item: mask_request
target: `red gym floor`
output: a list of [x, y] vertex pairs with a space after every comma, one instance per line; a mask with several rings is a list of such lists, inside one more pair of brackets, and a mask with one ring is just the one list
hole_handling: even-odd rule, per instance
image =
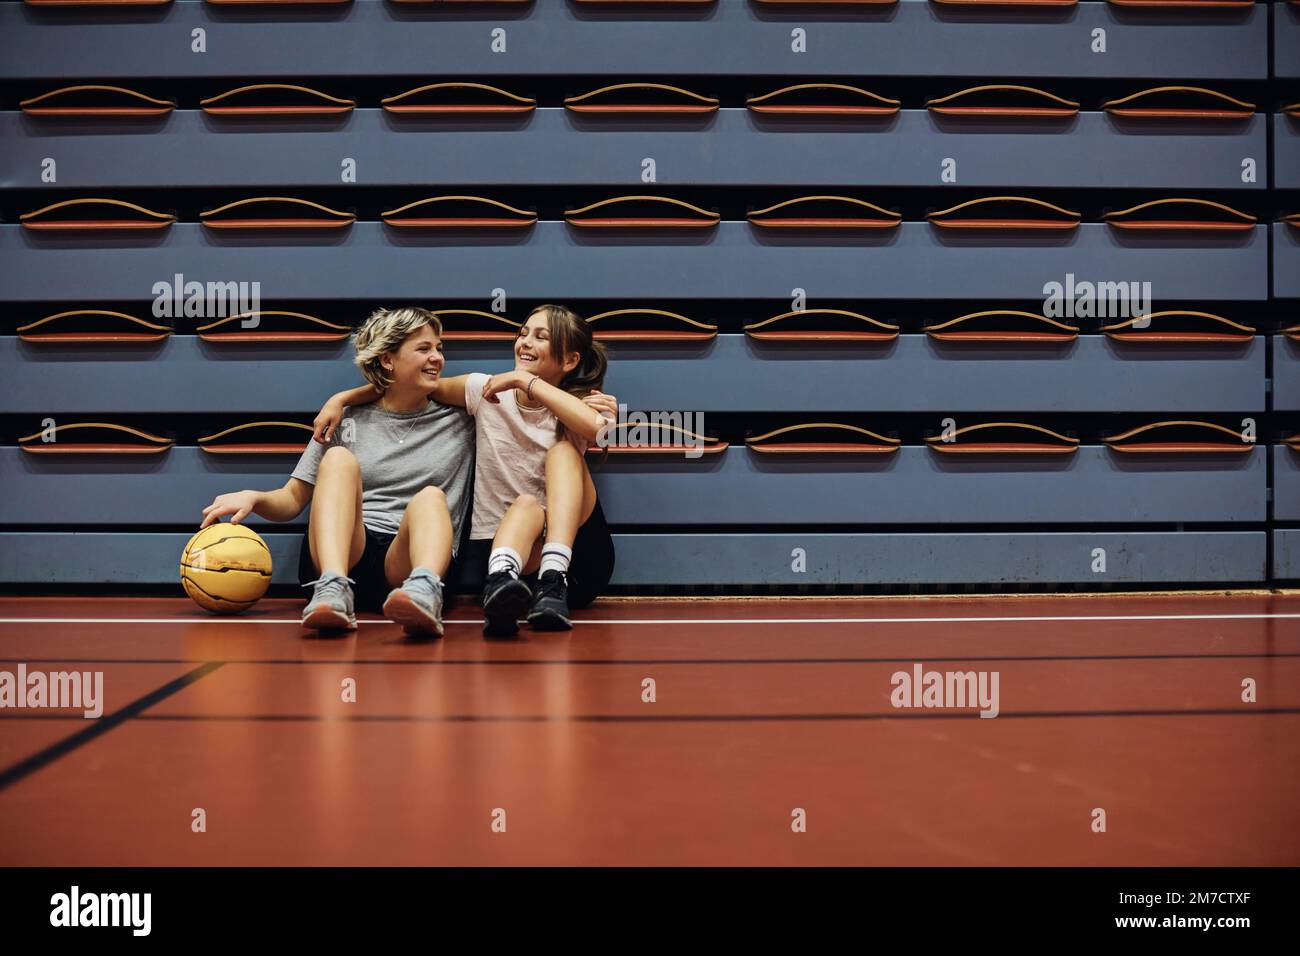
[[[563, 635], [523, 632], [516, 643], [484, 641], [473, 604], [455, 606], [443, 641], [413, 644], [393, 625], [370, 619], [350, 637], [310, 640], [297, 625], [300, 601], [265, 600], [240, 618], [209, 618], [184, 599], [0, 598], [0, 669], [103, 671], [105, 704], [99, 721], [67, 712], [0, 709], [0, 865], [514, 865], [1294, 865], [1300, 862], [1300, 594], [1252, 594], [797, 600], [603, 601]], [[894, 709], [890, 676], [917, 663], [927, 670], [998, 672], [1000, 716], [982, 720], [972, 711]], [[356, 703], [341, 701], [344, 678], [356, 680]], [[1245, 678], [1256, 681], [1258, 702], [1241, 701]], [[206, 813], [206, 833], [190, 829], [195, 808]], [[796, 807], [806, 813], [806, 832], [791, 831]], [[1093, 832], [1094, 808], [1105, 810], [1106, 832]], [[646, 677], [656, 683], [656, 702], [641, 700]]]

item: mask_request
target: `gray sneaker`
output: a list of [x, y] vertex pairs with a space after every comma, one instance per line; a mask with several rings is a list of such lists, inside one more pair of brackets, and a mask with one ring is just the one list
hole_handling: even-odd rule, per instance
[[335, 573], [326, 575], [303, 586], [315, 588], [313, 595], [303, 611], [302, 625], [307, 628], [322, 630], [353, 630], [357, 625], [354, 609], [353, 580]]
[[407, 634], [438, 637], [442, 636], [443, 584], [438, 576], [426, 568], [416, 567], [401, 586], [390, 593], [383, 607], [385, 617], [403, 626]]

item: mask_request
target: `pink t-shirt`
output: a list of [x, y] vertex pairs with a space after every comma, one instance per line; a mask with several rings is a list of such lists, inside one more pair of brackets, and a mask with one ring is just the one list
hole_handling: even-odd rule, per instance
[[[558, 418], [547, 407], [525, 408], [517, 403], [514, 388], [496, 394], [497, 404], [482, 400], [483, 390], [490, 377], [483, 373], [471, 373], [466, 379], [465, 394], [466, 409], [476, 420], [476, 450], [471, 539], [492, 538], [507, 509], [521, 494], [532, 494], [545, 507], [545, 456], [561, 437], [557, 433]], [[589, 445], [586, 440], [562, 428], [563, 440], [571, 441], [582, 455]]]

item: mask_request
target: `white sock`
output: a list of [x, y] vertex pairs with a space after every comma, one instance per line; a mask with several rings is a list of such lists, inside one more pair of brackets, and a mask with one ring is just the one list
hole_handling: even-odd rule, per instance
[[522, 568], [522, 560], [519, 554], [513, 549], [506, 547], [497, 547], [492, 550], [489, 558], [488, 573], [492, 574], [501, 571], [507, 571], [517, 578]]
[[546, 543], [542, 550], [539, 574], [552, 570], [567, 574], [572, 556], [572, 548], [558, 543]]

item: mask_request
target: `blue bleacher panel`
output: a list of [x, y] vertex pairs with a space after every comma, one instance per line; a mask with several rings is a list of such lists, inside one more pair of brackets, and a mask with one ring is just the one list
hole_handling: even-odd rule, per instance
[[1295, 581], [1300, 578], [1300, 529], [1286, 528], [1271, 531], [1273, 556], [1271, 571], [1272, 578], [1280, 582]]
[[[627, 526], [674, 524], [746, 525], [959, 523], [968, 524], [1227, 522], [1257, 522], [1265, 519], [1266, 453], [1257, 447], [1247, 454], [1196, 458], [1122, 455], [1100, 446], [1083, 446], [1071, 456], [975, 458], [946, 456], [914, 445], [877, 460], [814, 462], [770, 458], [735, 445], [720, 454], [698, 458], [644, 459], [614, 455], [593, 470], [609, 522]], [[189, 446], [176, 446], [158, 455], [119, 457], [33, 455], [13, 446], [0, 448], [0, 475], [8, 492], [0, 502], [0, 525], [27, 525], [102, 522], [105, 502], [112, 500], [114, 524], [186, 524], [217, 494], [246, 488], [269, 489], [282, 485], [296, 459], [215, 456]]]
[[[699, 347], [654, 348], [648, 345], [612, 344], [609, 389], [631, 408], [681, 407], [708, 412], [796, 412], [905, 411], [1028, 412], [1262, 411], [1264, 342], [1258, 337], [1246, 347], [1181, 346], [1174, 348], [1126, 345], [1095, 335], [1082, 336], [1070, 344], [1045, 348], [945, 343], [920, 335], [904, 335], [882, 346], [862, 346], [759, 343], [740, 335], [723, 335]], [[1188, 388], [1188, 382], [1211, 382], [1213, 387]], [[708, 362], [708, 375], [699, 374], [701, 360]]]
[[[544, 0], [519, 9], [410, 7], [374, 0], [361, 0], [320, 13], [265, 11], [240, 16], [195, 0], [178, 0], [163, 10], [68, 15], [68, 10], [39, 11], [17, 3], [0, 3], [0, 79], [101, 77], [249, 77], [481, 75], [586, 74], [621, 77], [676, 74], [806, 76], [842, 75], [999, 77], [1011, 72], [1025, 77], [1265, 79], [1268, 15], [1265, 3], [1224, 18], [1183, 11], [1150, 18], [1100, 2], [1085, 2], [1065, 13], [939, 10], [925, 0], [908, 0], [869, 15], [842, 10], [763, 10], [745, 0], [721, 0], [703, 12], [588, 14], [558, 0]], [[191, 52], [192, 30], [207, 31], [208, 52]], [[794, 52], [792, 30], [806, 30], [808, 53]], [[492, 52], [495, 29], [505, 29], [505, 52]], [[1096, 30], [1106, 31], [1106, 52], [1093, 52]]]
[[[1256, 583], [1265, 577], [1265, 531], [871, 533], [615, 534], [616, 563], [612, 585], [632, 588], [692, 586], [704, 582], [722, 585], [894, 586], [973, 583], [1000, 586], [1020, 584], [1136, 585], [1193, 581], [1228, 584]], [[188, 533], [39, 533], [0, 531], [0, 579], [16, 584], [82, 584], [103, 582], [106, 572], [127, 585], [177, 584], [177, 563]], [[273, 583], [294, 586], [302, 535], [260, 529], [273, 556]], [[1274, 531], [1275, 567], [1279, 577], [1300, 577], [1300, 536], [1300, 531]], [[802, 549], [806, 570], [796, 572], [796, 549]]]
[[[1300, 411], [1300, 343], [1292, 342], [1282, 334], [1272, 337], [1273, 355], [1273, 374], [1272, 409], [1280, 411]], [[1300, 316], [1296, 316], [1296, 321], [1300, 321]]]
[[[1274, 180], [1276, 187], [1280, 189], [1300, 189], [1300, 118], [1281, 113], [1273, 115]], [[1294, 99], [1288, 102], [1300, 102], [1300, 82], [1294, 91]], [[1297, 34], [1297, 44], [1300, 44], [1300, 34]]]
[[724, 452], [690, 461], [611, 457], [599, 470], [603, 507], [610, 523], [638, 525], [672, 522], [746, 526], [759, 520], [775, 524], [1038, 523], [1114, 522], [1118, 523], [1263, 521], [1265, 516], [1266, 454], [1257, 447], [1247, 455], [1192, 460], [1118, 454], [1102, 446], [1081, 446], [1075, 454], [1033, 458], [948, 456], [918, 446], [904, 446], [897, 453], [863, 460], [824, 463], [774, 459], [735, 445]]
[[1273, 234], [1273, 294], [1275, 298], [1290, 299], [1300, 299], [1300, 226], [1284, 223], [1276, 223], [1272, 226]]
[[1271, 450], [1273, 463], [1273, 516], [1275, 520], [1283, 522], [1300, 522], [1300, 450], [1295, 450], [1283, 445], [1274, 445]]
[[[894, 585], [972, 583], [998, 585], [1037, 583], [1126, 584], [1191, 581], [1220, 582], [1261, 581], [1265, 570], [1265, 533], [1260, 531], [1124, 532], [1054, 533], [1045, 532], [801, 534], [666, 534], [616, 535], [617, 555], [614, 583], [625, 586], [681, 586], [718, 577], [733, 585]], [[796, 549], [801, 549], [805, 570], [797, 571]], [[1104, 549], [1104, 570], [1099, 558], [1098, 549]]]
[[1300, 79], [1300, 6], [1288, 3], [1277, 3], [1273, 5], [1274, 21], [1274, 76], [1283, 79]]
[[[259, 282], [262, 299], [354, 299], [363, 287], [392, 300], [441, 298], [480, 300], [502, 286], [515, 298], [544, 299], [574, 297], [621, 299], [788, 298], [797, 286], [821, 298], [1042, 299], [1047, 283], [1067, 281], [1150, 281], [1153, 300], [1261, 300], [1267, 298], [1267, 225], [1231, 236], [1130, 236], [1102, 223], [1084, 223], [1071, 233], [1043, 238], [975, 237], [951, 238], [926, 223], [908, 222], [877, 235], [808, 242], [802, 237], [770, 238], [746, 223], [727, 221], [714, 228], [665, 237], [596, 235], [548, 220], [520, 235], [473, 238], [402, 234], [381, 223], [365, 222], [315, 237], [218, 234], [186, 221], [145, 237], [37, 235], [14, 225], [0, 226], [0, 289], [11, 302], [149, 300], [155, 285], [182, 273], [186, 281]], [[1300, 282], [1300, 269], [1275, 273], [1278, 293]], [[1300, 250], [1298, 231], [1287, 237], [1292, 257]]]
[[[308, 187], [340, 185], [341, 159], [355, 159], [358, 184], [416, 188], [435, 194], [432, 184], [598, 185], [639, 189], [643, 158], [654, 158], [658, 185], [837, 186], [941, 186], [942, 161], [956, 159], [957, 185], [1006, 188], [1108, 188], [1264, 190], [1268, 182], [1267, 116], [1260, 114], [1226, 128], [1185, 123], [1123, 124], [1104, 113], [1084, 113], [1068, 121], [1046, 125], [942, 118], [923, 110], [907, 110], [890, 119], [869, 124], [770, 120], [741, 109], [724, 109], [702, 120], [624, 120], [616, 124], [549, 108], [512, 121], [419, 122], [367, 108], [329, 119], [256, 121], [216, 118], [185, 109], [153, 122], [127, 124], [0, 114], [0, 137], [8, 146], [0, 158], [0, 187], [41, 187], [42, 163], [48, 156], [80, 187], [114, 189], [148, 186]], [[1279, 178], [1300, 175], [1284, 165], [1296, 152], [1279, 141]], [[1242, 183], [1242, 159], [1256, 159], [1256, 180]]]
[[[698, 345], [610, 343], [611, 368], [606, 387], [631, 409], [688, 409], [700, 412], [997, 412], [1263, 412], [1265, 339], [1257, 337], [1245, 347], [1132, 345], [1089, 334], [1064, 345], [1044, 348], [944, 343], [910, 334], [880, 346], [759, 343], [738, 334], [724, 334]], [[178, 334], [155, 346], [103, 347], [29, 344], [12, 337], [0, 337], [0, 366], [11, 371], [0, 383], [0, 403], [9, 411], [31, 415], [84, 413], [127, 414], [155, 412], [163, 395], [171, 412], [250, 414], [314, 412], [328, 394], [361, 383], [348, 341], [297, 349], [220, 345]], [[514, 367], [508, 344], [447, 343], [447, 376], [477, 370], [493, 373]], [[1285, 386], [1283, 359], [1275, 358], [1275, 402], [1300, 400], [1300, 361], [1293, 386]], [[76, 382], [76, 389], [51, 390], [50, 382]], [[1278, 342], [1278, 352], [1297, 355], [1295, 344]]]

